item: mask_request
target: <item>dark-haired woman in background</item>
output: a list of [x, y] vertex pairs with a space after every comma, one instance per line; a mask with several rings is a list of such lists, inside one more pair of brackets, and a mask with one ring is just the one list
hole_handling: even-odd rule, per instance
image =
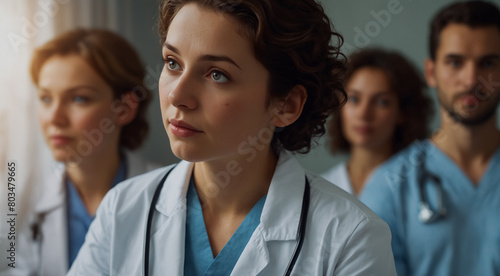
[[399, 53], [380, 49], [369, 49], [352, 54], [349, 58], [347, 77], [344, 83], [347, 94], [347, 102], [343, 107], [335, 112], [330, 122], [328, 133], [331, 139], [330, 149], [332, 153], [349, 153], [349, 159], [326, 172], [321, 176], [352, 194], [359, 195], [372, 171], [395, 153], [408, 145], [416, 139], [425, 139], [428, 134], [428, 124], [433, 114], [432, 102], [425, 94], [426, 85], [423, 79], [411, 63]]
[[160, 78], [159, 89], [163, 120], [173, 153], [183, 161], [175, 166], [159, 169], [121, 184], [107, 194], [69, 275], [288, 275], [292, 270], [294, 275], [395, 275], [388, 226], [365, 206], [322, 178], [305, 171], [294, 157], [292, 152], [308, 152], [312, 137], [323, 134], [326, 119], [345, 96], [339, 75], [346, 67], [338, 52], [338, 44], [330, 45], [331, 37], [336, 42], [342, 39], [333, 29], [322, 7], [314, 0], [275, 1], [271, 0], [165, 0], [161, 6], [160, 27], [165, 65]]

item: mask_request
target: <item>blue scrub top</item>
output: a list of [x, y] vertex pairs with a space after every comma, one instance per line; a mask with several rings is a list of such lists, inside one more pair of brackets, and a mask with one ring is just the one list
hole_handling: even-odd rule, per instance
[[[85, 206], [74, 185], [69, 178], [66, 178], [67, 202], [66, 201], [67, 206], [68, 248], [68, 258], [69, 266], [70, 268], [85, 240], [85, 236], [94, 217], [94, 216], [89, 215]], [[125, 155], [121, 155], [121, 159], [119, 168], [112, 182], [112, 187], [126, 179], [127, 171], [126, 159]]]
[[195, 185], [192, 176], [187, 194], [187, 213], [186, 228], [185, 251], [184, 275], [188, 276], [195, 275], [230, 275], [236, 263], [257, 226], [260, 224], [260, 219], [263, 207], [267, 196], [265, 196], [259, 200], [248, 214], [227, 243], [215, 258], [214, 258], [206, 229], [201, 205], [194, 186]]
[[[398, 275], [426, 276], [431, 275], [464, 275], [499, 276], [500, 270], [500, 148], [494, 153], [478, 185], [474, 185], [464, 172], [445, 154], [428, 140], [416, 142], [377, 169], [368, 182], [360, 197], [363, 202], [389, 224], [392, 234], [392, 246]], [[443, 219], [427, 224], [420, 222], [418, 218], [420, 199], [418, 178], [426, 171], [438, 177], [442, 183], [444, 206], [448, 212]], [[425, 183], [425, 190], [430, 204], [435, 211], [438, 202], [437, 189], [432, 179], [428, 177]], [[422, 151], [426, 152], [423, 162], [416, 157]]]

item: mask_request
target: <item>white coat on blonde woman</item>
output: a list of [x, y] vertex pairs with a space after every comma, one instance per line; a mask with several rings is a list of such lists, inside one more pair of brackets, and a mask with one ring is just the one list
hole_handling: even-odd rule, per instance
[[[18, 239], [21, 244], [18, 249], [18, 268], [7, 270], [15, 275], [32, 275], [53, 276], [66, 275], [69, 269], [68, 264], [68, 228], [65, 178], [66, 174], [62, 162], [54, 166], [51, 175], [48, 180], [43, 182], [44, 188], [41, 198], [35, 204], [35, 210], [30, 229], [23, 229]], [[130, 178], [150, 171], [159, 167], [158, 165], [146, 162], [140, 159], [130, 152], [124, 151], [127, 163], [127, 173], [126, 178]]]
[[[263, 209], [260, 221], [230, 275], [283, 275], [297, 244], [297, 233], [303, 200], [306, 176], [310, 184], [310, 202], [303, 245], [292, 273], [296, 275], [382, 275], [387, 276], [396, 275], [390, 242], [391, 236], [387, 224], [355, 198], [320, 177], [305, 171], [291, 153], [282, 150], [274, 173]], [[127, 180], [109, 192], [104, 199], [90, 228], [85, 243], [81, 249], [68, 275], [142, 275], [144, 268], [144, 251], [147, 219], [153, 195], [161, 179], [173, 167], [167, 167]], [[183, 275], [185, 250], [186, 196], [194, 164], [183, 160], [169, 174], [157, 201], [151, 230], [150, 275]]]

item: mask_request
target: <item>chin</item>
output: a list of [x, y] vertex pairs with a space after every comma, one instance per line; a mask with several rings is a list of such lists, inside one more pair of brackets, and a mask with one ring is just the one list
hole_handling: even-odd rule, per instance
[[171, 149], [174, 155], [178, 158], [185, 161], [192, 162], [200, 162], [205, 160], [200, 156], [200, 151], [195, 149], [187, 149], [184, 147], [176, 147], [173, 145], [171, 145]]
[[52, 149], [52, 154], [55, 161], [59, 162], [68, 163], [70, 162], [74, 164], [80, 164], [83, 160], [84, 156], [79, 155], [79, 154], [74, 151], [70, 151], [63, 149]]
[[58, 162], [65, 162], [67, 161], [68, 153], [60, 150], [53, 150], [52, 153], [53, 159]]

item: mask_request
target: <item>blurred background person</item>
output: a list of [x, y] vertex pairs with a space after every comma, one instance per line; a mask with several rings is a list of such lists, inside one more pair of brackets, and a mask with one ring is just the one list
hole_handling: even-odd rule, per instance
[[425, 139], [428, 134], [428, 124], [433, 115], [432, 101], [425, 93], [426, 85], [418, 70], [404, 57], [396, 52], [379, 49], [367, 49], [353, 54], [349, 57], [347, 78], [344, 83], [347, 94], [347, 102], [342, 108], [336, 111], [329, 123], [330, 149], [333, 154], [342, 153], [349, 153], [349, 159], [339, 164], [321, 175], [326, 179], [354, 195], [359, 195], [372, 171], [391, 156], [417, 139]]
[[[39, 123], [46, 142], [55, 160], [60, 166], [55, 165], [51, 177], [44, 183], [42, 194], [35, 204], [35, 213], [31, 233], [36, 249], [26, 262], [34, 264], [33, 270], [42, 275], [65, 275], [83, 243], [90, 224], [102, 199], [109, 189], [125, 179], [151, 170], [157, 166], [141, 160], [129, 152], [140, 147], [148, 132], [148, 124], [145, 118], [145, 113], [152, 94], [144, 86], [145, 69], [136, 51], [123, 37], [109, 31], [93, 29], [75, 29], [56, 37], [35, 50], [31, 63], [31, 77], [37, 88], [39, 102], [38, 113]], [[23, 266], [23, 259], [18, 259], [19, 266]], [[23, 251], [18, 254], [23, 257]]]
[[430, 276], [435, 275], [468, 275], [500, 276], [500, 217], [498, 213], [500, 206], [500, 135], [495, 114], [500, 102], [500, 8], [491, 2], [481, 1], [457, 2], [444, 8], [436, 14], [430, 25], [429, 58], [425, 60], [425, 74], [428, 85], [436, 89], [440, 107], [441, 127], [428, 140], [416, 142], [378, 168], [368, 182], [360, 199], [388, 223], [391, 228], [393, 249], [398, 275]]

